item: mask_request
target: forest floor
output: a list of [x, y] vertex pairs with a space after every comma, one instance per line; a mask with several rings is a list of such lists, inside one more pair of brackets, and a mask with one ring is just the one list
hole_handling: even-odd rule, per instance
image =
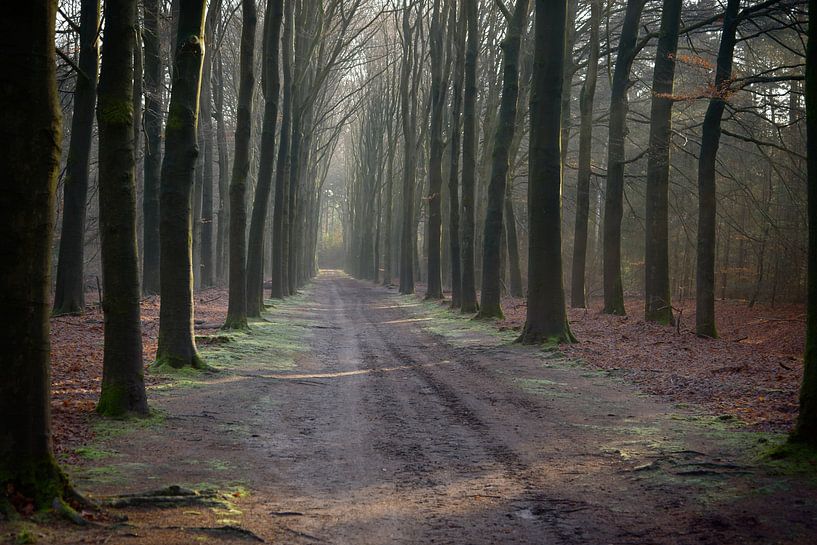
[[[95, 500], [130, 504], [109, 512], [127, 515], [128, 521], [85, 529], [66, 524], [17, 526], [0, 539], [28, 532], [42, 543], [120, 543], [149, 544], [282, 542], [289, 543], [583, 543], [730, 544], [812, 543], [817, 526], [817, 470], [808, 456], [801, 465], [771, 460], [766, 456], [784, 437], [762, 429], [776, 424], [750, 422], [749, 428], [716, 406], [674, 402], [673, 391], [650, 393], [661, 382], [639, 382], [639, 366], [626, 367], [618, 348], [641, 327], [619, 317], [607, 328], [597, 325], [599, 339], [574, 318], [574, 327], [589, 352], [550, 351], [516, 345], [513, 318], [501, 327], [465, 319], [438, 305], [325, 270], [302, 294], [276, 304], [249, 334], [216, 331], [226, 299], [220, 290], [198, 294], [199, 339], [205, 357], [220, 373], [148, 374], [149, 396], [155, 415], [147, 420], [107, 421], [94, 416], [93, 350], [101, 349], [101, 333], [90, 334], [73, 349], [88, 356], [83, 378], [74, 380], [55, 345], [55, 404], [60, 456], [77, 487]], [[172, 484], [198, 494], [168, 499], [162, 509], [117, 496], [161, 489]], [[606, 338], [612, 343], [607, 357], [623, 360], [604, 371], [589, 359]], [[666, 373], [706, 373], [678, 364]], [[92, 314], [60, 321], [86, 320], [83, 331], [94, 324]], [[145, 327], [149, 359], [154, 326]]]

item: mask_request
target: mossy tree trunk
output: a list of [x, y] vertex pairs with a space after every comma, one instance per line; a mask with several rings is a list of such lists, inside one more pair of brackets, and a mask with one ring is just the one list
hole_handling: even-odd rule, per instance
[[53, 310], [54, 314], [77, 314], [83, 312], [85, 304], [84, 293], [84, 251], [87, 197], [89, 177], [89, 159], [92, 145], [94, 113], [96, 100], [99, 53], [97, 35], [99, 20], [99, 0], [83, 0], [81, 4], [79, 41], [80, 45], [79, 66], [74, 94], [69, 147], [65, 174], [62, 224]]
[[160, 289], [160, 267], [159, 262], [160, 250], [159, 217], [162, 145], [163, 92], [162, 85], [163, 71], [159, 20], [161, 10], [159, 0], [144, 0], [144, 20], [143, 31], [144, 53], [144, 79], [145, 111], [144, 118], [145, 134], [143, 204], [143, 253], [142, 292], [147, 295], [159, 294]]
[[650, 138], [647, 175], [645, 229], [645, 320], [669, 325], [673, 323], [673, 317], [670, 294], [668, 240], [668, 197], [671, 150], [673, 88], [676, 54], [682, 5], [682, 0], [664, 0], [654, 69], [651, 110]]
[[547, 342], [570, 342], [574, 340], [567, 321], [562, 275], [561, 238], [561, 197], [562, 167], [560, 149], [561, 107], [567, 0], [536, 0], [534, 40], [534, 58], [530, 98], [529, 173], [528, 197], [529, 233], [529, 263], [527, 308], [526, 321], [519, 341], [526, 344], [535, 344]]
[[628, 91], [631, 85], [630, 78], [631, 69], [637, 50], [637, 42], [638, 27], [645, 0], [628, 0], [620, 37], [612, 83], [609, 121], [607, 189], [605, 195], [604, 222], [603, 263], [604, 313], [624, 316], [625, 312], [621, 270], [621, 225], [623, 214], [625, 159], [626, 118], [628, 110]]
[[104, 349], [102, 386], [97, 411], [108, 416], [118, 416], [130, 413], [147, 414], [148, 410], [143, 377], [143, 362], [140, 311], [140, 290], [137, 243], [134, 118], [133, 111], [134, 52], [136, 45], [136, 0], [107, 2], [104, 9], [106, 36], [102, 48], [102, 62], [98, 94], [97, 121], [99, 129], [99, 210], [103, 281]]
[[160, 279], [161, 293], [160, 326], [156, 365], [166, 365], [175, 368], [190, 366], [197, 368], [204, 367], [195, 344], [193, 319], [194, 315], [193, 287], [191, 194], [194, 182], [196, 161], [199, 151], [197, 136], [199, 96], [204, 49], [204, 28], [205, 0], [180, 0], [177, 39], [175, 48], [171, 95], [166, 131], [166, 145], [162, 168], [160, 222]]
[[253, 102], [255, 79], [254, 69], [255, 63], [254, 56], [257, 15], [255, 0], [244, 0], [242, 4], [242, 27], [240, 53], [240, 76], [235, 137], [235, 148], [232, 175], [230, 186], [229, 245], [229, 298], [227, 318], [224, 325], [225, 329], [247, 329], [246, 294], [246, 201], [247, 181], [250, 165], [250, 144], [252, 128]]
[[599, 32], [601, 13], [600, 0], [592, 0], [591, 5], [588, 65], [580, 96], [579, 156], [578, 161], [576, 209], [574, 231], [574, 242], [571, 275], [571, 307], [582, 308], [586, 307], [585, 292], [585, 285], [590, 197], [590, 186], [592, 155], [593, 112], [598, 69], [600, 42]]
[[248, 243], [247, 272], [247, 317], [260, 318], [263, 307], [263, 270], [265, 227], [274, 171], [275, 143], [280, 90], [279, 57], [281, 24], [283, 16], [283, 0], [269, 0], [265, 14], [264, 33], [264, 50], [262, 74], [262, 88], [264, 99], [264, 109], [260, 149], [259, 170], [252, 211]]
[[49, 329], [49, 300], [52, 236], [60, 152], [60, 110], [56, 89], [55, 26], [56, 1], [33, 0], [17, 4], [0, 19], [0, 103], [5, 105], [0, 121], [0, 161], [4, 166], [4, 194], [0, 202], [0, 238], [3, 242], [0, 263], [0, 318], [4, 332], [3, 363], [0, 367], [0, 503], [0, 513], [12, 509], [5, 495], [18, 492], [33, 499], [37, 508], [49, 507], [54, 498], [63, 498], [70, 492], [66, 478], [59, 468], [52, 453], [50, 424]]
[[[800, 396], [800, 410], [795, 430], [792, 439], [817, 446], [817, 152], [815, 148], [817, 144], [817, 66], [812, 62], [807, 62], [805, 88], [806, 103], [807, 157], [808, 213], [808, 269], [806, 343], [804, 358], [804, 373]], [[807, 59], [817, 59], [817, 24], [810, 22], [808, 32]], [[817, 13], [817, 0], [809, 0], [808, 9], [810, 15]]]
[[294, 0], [285, 0], [282, 47], [282, 69], [283, 81], [282, 104], [282, 116], [278, 157], [276, 165], [275, 193], [274, 198], [272, 244], [271, 298], [282, 298], [288, 295], [288, 270], [287, 263], [288, 243], [287, 231], [289, 212], [289, 165], [290, 139], [292, 131], [292, 56], [293, 50]]
[[488, 189], [488, 199], [484, 229], [483, 250], [482, 283], [480, 306], [478, 318], [503, 318], [501, 304], [501, 242], [503, 230], [503, 217], [511, 149], [515, 134], [519, 88], [519, 57], [522, 36], [527, 26], [529, 0], [517, 0], [512, 16], [508, 21], [508, 30], [501, 46], [504, 52], [503, 67], [503, 88], [493, 147], [491, 173]]
[[728, 0], [723, 22], [723, 28], [717, 59], [715, 84], [703, 122], [701, 137], [701, 150], [698, 163], [698, 214], [696, 280], [696, 334], [706, 337], [717, 338], [714, 304], [715, 294], [715, 254], [717, 213], [716, 192], [716, 163], [721, 133], [721, 121], [727, 98], [732, 72], [733, 57], [736, 38], [740, 0]]

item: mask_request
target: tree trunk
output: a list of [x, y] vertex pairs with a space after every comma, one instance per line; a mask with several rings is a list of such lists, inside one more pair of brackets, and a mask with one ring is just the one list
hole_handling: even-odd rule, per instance
[[447, 82], [443, 81], [443, 66], [444, 62], [443, 39], [444, 16], [441, 12], [440, 0], [434, 0], [433, 12], [430, 33], [431, 77], [431, 110], [429, 166], [428, 217], [427, 237], [428, 251], [426, 299], [442, 299], [441, 252], [441, 231], [442, 225], [441, 210], [443, 143], [442, 129], [443, 111], [446, 99]]
[[504, 220], [507, 240], [508, 252], [508, 264], [510, 276], [510, 283], [509, 294], [513, 297], [524, 297], [524, 292], [519, 257], [518, 235], [517, 234], [515, 213], [512, 200], [512, 185], [509, 180], [506, 188]]
[[[454, 71], [452, 86], [452, 110], [450, 128], [450, 146], [451, 146], [448, 184], [449, 190], [449, 227], [452, 295], [451, 307], [455, 309], [460, 308], [462, 304], [462, 282], [461, 265], [459, 181], [459, 162], [461, 150], [461, 110], [463, 98], [462, 90], [464, 74], [465, 43], [466, 29], [465, 22], [466, 20], [464, 6], [459, 16], [456, 30]], [[452, 10], [455, 10], [455, 0], [452, 4]]]
[[[201, 288], [207, 288], [213, 286], [215, 269], [214, 265], [213, 224], [213, 189], [214, 183], [213, 168], [215, 160], [215, 143], [212, 111], [213, 107], [212, 79], [213, 56], [216, 48], [208, 48], [205, 52], [204, 63], [202, 73], [202, 88], [200, 101], [203, 143], [204, 150], [203, 159], [203, 177], [201, 224]], [[205, 28], [206, 35], [205, 39], [207, 43], [214, 43], [215, 28], [218, 23], [221, 12], [221, 0], [212, 0], [209, 6]]]
[[144, 386], [140, 310], [140, 293], [136, 225], [136, 199], [133, 94], [136, 0], [124, 2], [109, 2], [105, 4], [106, 37], [102, 49], [102, 62], [98, 94], [97, 122], [99, 129], [99, 210], [103, 284], [104, 346], [102, 388], [96, 411], [109, 416], [118, 416], [129, 413], [147, 414], [148, 410]]
[[50, 428], [49, 328], [48, 309], [55, 202], [60, 150], [60, 110], [56, 88], [55, 25], [56, 1], [21, 2], [0, 18], [0, 33], [4, 38], [0, 45], [0, 103], [5, 105], [0, 121], [0, 160], [4, 166], [4, 195], [0, 202], [0, 238], [3, 242], [0, 269], [3, 289], [0, 293], [0, 316], [4, 331], [3, 363], [0, 367], [0, 503], [0, 514], [12, 511], [7, 495], [18, 493], [33, 499], [37, 509], [50, 508], [52, 500], [68, 495], [68, 483], [53, 457]]
[[477, 118], [476, 103], [477, 87], [476, 83], [477, 59], [479, 46], [478, 25], [478, 0], [463, 0], [463, 9], [466, 20], [467, 34], [465, 51], [464, 72], [463, 143], [462, 191], [461, 214], [461, 312], [466, 313], [474, 313], [478, 311], [475, 282], [474, 246], [475, 226], [474, 207], [476, 175], [477, 147], [476, 118]]
[[214, 116], [217, 122], [216, 129], [217, 133], [219, 174], [218, 181], [219, 202], [216, 214], [217, 218], [216, 250], [215, 255], [216, 264], [215, 273], [217, 282], [222, 286], [227, 277], [226, 271], [228, 240], [229, 204], [229, 153], [226, 134], [226, 127], [224, 115], [224, 89], [223, 62], [221, 52], [216, 56], [216, 70], [212, 88], [215, 111]]
[[624, 186], [626, 119], [628, 108], [628, 91], [631, 85], [629, 77], [636, 53], [638, 26], [645, 0], [628, 0], [620, 38], [612, 83], [609, 122], [607, 191], [605, 197], [604, 223], [603, 262], [604, 313], [619, 315], [625, 315], [623, 291], [621, 276], [621, 224], [623, 213], [623, 198]]
[[723, 27], [717, 60], [715, 86], [705, 116], [702, 126], [701, 149], [698, 167], [698, 207], [699, 215], [697, 241], [696, 298], [696, 333], [701, 336], [717, 338], [714, 307], [715, 291], [716, 196], [715, 169], [721, 131], [721, 121], [732, 71], [732, 65], [737, 29], [740, 0], [728, 0], [723, 22]]
[[488, 190], [488, 199], [484, 231], [481, 302], [478, 318], [504, 318], [501, 306], [501, 243], [505, 194], [509, 169], [510, 151], [515, 134], [519, 88], [519, 57], [522, 34], [526, 28], [529, 8], [528, 0], [517, 0], [512, 18], [508, 22], [508, 30], [502, 45], [504, 56], [502, 96], [493, 149], [491, 175]]
[[288, 286], [287, 253], [288, 249], [287, 238], [289, 192], [289, 147], [292, 130], [292, 66], [294, 11], [294, 0], [286, 0], [282, 48], [283, 95], [282, 100], [282, 121], [276, 172], [273, 220], [272, 247], [271, 298], [282, 298], [289, 294]]
[[575, 340], [568, 325], [562, 279], [561, 234], [561, 192], [562, 174], [560, 150], [561, 100], [563, 77], [567, 0], [536, 0], [533, 73], [531, 82], [530, 111], [528, 206], [529, 222], [529, 272], [526, 322], [518, 341], [527, 344], [570, 342]]
[[229, 267], [229, 293], [228, 314], [224, 325], [224, 329], [247, 329], [246, 272], [246, 201], [247, 181], [250, 165], [250, 143], [252, 130], [253, 98], [255, 79], [254, 70], [255, 62], [254, 57], [257, 16], [255, 0], [244, 0], [242, 4], [242, 17], [243, 21], [240, 52], [240, 78], [235, 137], [235, 149], [230, 190]]
[[188, 366], [198, 368], [206, 366], [198, 354], [194, 337], [194, 305], [193, 296], [191, 191], [194, 183], [196, 159], [200, 151], [197, 142], [198, 110], [204, 49], [204, 18], [206, 1], [202, 0], [180, 0], [180, 4], [170, 104], [166, 129], [166, 144], [162, 169], [160, 213], [160, 278], [161, 294], [160, 325], [156, 365], [177, 368]]
[[404, 145], [403, 188], [401, 201], [402, 209], [400, 238], [399, 275], [399, 293], [404, 294], [414, 294], [414, 270], [413, 266], [415, 249], [414, 240], [414, 199], [416, 148], [416, 121], [412, 114], [416, 106], [411, 104], [412, 95], [410, 91], [410, 82], [412, 62], [411, 48], [412, 30], [410, 23], [411, 10], [409, 5], [404, 1], [402, 23], [403, 33], [402, 38], [403, 42], [402, 49], [403, 53], [400, 83], [401, 109]]
[[585, 286], [590, 198], [590, 185], [592, 158], [593, 113], [599, 60], [599, 31], [601, 12], [600, 0], [591, 0], [589, 52], [587, 72], [580, 96], [580, 123], [576, 205], [573, 256], [571, 271], [571, 307], [576, 308], [586, 308], [586, 293]]
[[664, 0], [653, 78], [649, 150], [647, 173], [645, 226], [645, 320], [669, 325], [673, 323], [669, 275], [668, 234], [668, 197], [671, 150], [673, 90], [675, 62], [682, 5], [682, 0]]
[[[804, 373], [802, 387], [800, 393], [800, 411], [792, 439], [817, 445], [817, 154], [814, 147], [817, 142], [817, 68], [812, 61], [806, 64], [806, 120], [808, 151], [807, 157], [808, 215], [808, 272], [806, 342], [804, 358]], [[817, 59], [817, 25], [810, 23], [808, 32], [807, 59]], [[808, 7], [809, 14], [817, 13], [817, 0], [809, 0]]]
[[81, 4], [79, 69], [73, 100], [73, 112], [64, 186], [64, 205], [53, 311], [55, 315], [81, 313], [84, 309], [84, 251], [87, 196], [89, 176], [89, 159], [92, 145], [94, 113], [97, 89], [97, 76], [99, 56], [97, 34], [99, 22], [99, 0], [83, 0]]
[[143, 202], [143, 275], [142, 290], [145, 295], [159, 294], [160, 289], [160, 231], [159, 222], [161, 166], [162, 159], [163, 75], [159, 19], [161, 10], [159, 0], [144, 0], [144, 23], [143, 34], [144, 50], [145, 134]]
[[262, 76], [262, 88], [264, 99], [264, 113], [262, 129], [258, 179], [253, 204], [248, 243], [247, 274], [247, 313], [249, 317], [260, 318], [263, 305], [263, 267], [265, 226], [272, 183], [277, 119], [279, 107], [280, 81], [279, 66], [280, 34], [283, 15], [283, 0], [269, 0], [265, 15], [264, 42], [264, 54]]

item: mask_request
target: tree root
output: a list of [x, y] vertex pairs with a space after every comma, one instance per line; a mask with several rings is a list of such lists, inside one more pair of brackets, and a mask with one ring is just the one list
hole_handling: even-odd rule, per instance
[[214, 491], [197, 491], [184, 488], [177, 485], [173, 485], [162, 489], [139, 494], [131, 494], [112, 497], [104, 500], [104, 505], [114, 508], [137, 507], [150, 507], [169, 508], [187, 506], [220, 507], [227, 502]]

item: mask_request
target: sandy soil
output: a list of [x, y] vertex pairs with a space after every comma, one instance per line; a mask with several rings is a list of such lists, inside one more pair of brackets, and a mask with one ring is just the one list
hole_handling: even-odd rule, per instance
[[489, 326], [447, 317], [440, 307], [326, 271], [300, 297], [277, 305], [250, 337], [223, 344], [213, 338], [205, 355], [228, 370], [213, 376], [151, 390], [151, 404], [165, 416], [122, 433], [97, 433], [96, 457], [70, 469], [79, 488], [95, 498], [151, 490], [173, 484], [194, 488], [215, 488], [223, 501], [217, 506], [113, 509], [128, 517], [128, 522], [84, 531], [67, 525], [36, 529], [43, 543], [215, 543], [372, 544], [402, 543], [677, 544], [812, 544], [817, 526], [817, 486], [813, 475], [782, 476], [779, 468], [760, 463], [756, 455], [780, 437], [732, 428], [728, 422], [680, 408], [641, 392], [614, 375], [572, 363], [557, 354], [514, 345]]

